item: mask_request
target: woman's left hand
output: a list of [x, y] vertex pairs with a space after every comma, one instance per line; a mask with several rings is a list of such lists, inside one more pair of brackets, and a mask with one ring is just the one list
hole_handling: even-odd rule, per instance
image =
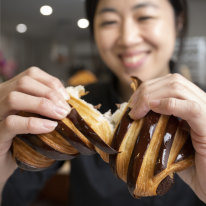
[[143, 82], [140, 86], [135, 92], [132, 97], [130, 103], [132, 109], [130, 113], [131, 118], [136, 119], [142, 118], [150, 110], [161, 114], [172, 115], [179, 117], [187, 121], [191, 128], [191, 135], [193, 146], [195, 150], [195, 165], [183, 171], [178, 173], [183, 180], [189, 185], [200, 199], [206, 203], [206, 93], [198, 87], [188, 80], [182, 76], [178, 74], [169, 74], [163, 77]]

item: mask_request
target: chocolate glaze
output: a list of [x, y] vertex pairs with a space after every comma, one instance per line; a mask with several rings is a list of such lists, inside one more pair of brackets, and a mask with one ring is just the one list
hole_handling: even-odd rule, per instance
[[28, 145], [34, 150], [43, 155], [51, 159], [60, 160], [70, 160], [77, 156], [79, 154], [68, 154], [62, 153], [58, 151], [57, 151], [48, 145], [40, 139], [37, 135], [33, 134], [20, 134], [22, 135], [17, 135], [16, 138], [18, 138], [25, 142]]
[[162, 180], [158, 186], [158, 187], [156, 191], [157, 195], [162, 195], [166, 194], [174, 183], [173, 177], [172, 179], [170, 176], [168, 176]]
[[86, 155], [90, 155], [95, 153], [95, 151], [87, 146], [76, 133], [71, 130], [63, 121], [58, 121], [58, 124], [55, 130], [60, 134], [61, 134], [63, 138], [64, 138], [74, 147], [82, 154]]
[[19, 168], [23, 169], [23, 170], [35, 172], [35, 171], [38, 172], [36, 171], [41, 171], [47, 169], [48, 167], [43, 168], [39, 168], [38, 166], [38, 168], [33, 166], [21, 161], [16, 158], [15, 159], [15, 160]]
[[104, 152], [108, 154], [116, 154], [117, 152], [117, 151], [104, 142], [95, 132], [84, 120], [79, 114], [76, 109], [73, 108], [67, 117], [68, 117], [79, 131], [94, 145], [100, 149]]
[[183, 135], [187, 135], [187, 139], [185, 143], [179, 153], [175, 161], [176, 164], [178, 162], [184, 160], [190, 156], [194, 154], [194, 150], [191, 139], [190, 135], [191, 134], [186, 131], [184, 131], [185, 134]]
[[[113, 148], [117, 151], [119, 151], [120, 146], [127, 132], [131, 125], [134, 120], [131, 119], [128, 114], [129, 113], [131, 109], [129, 108], [128, 108], [122, 118], [115, 132], [113, 137], [112, 144], [111, 144]], [[116, 166], [116, 162], [117, 154], [113, 154], [115, 155], [109, 155], [109, 163], [112, 168], [113, 172], [117, 175]]]
[[165, 132], [165, 134], [160, 148], [159, 153], [155, 167], [154, 174], [155, 175], [159, 173], [164, 170], [167, 166], [169, 156], [170, 152], [173, 142], [174, 138], [178, 125], [179, 122], [177, 118], [173, 116], [169, 116], [171, 117], [169, 118]]
[[144, 120], [143, 125], [139, 134], [136, 141], [130, 160], [128, 169], [127, 178], [128, 189], [132, 195], [136, 185], [136, 183], [139, 173], [142, 163], [143, 159], [147, 149], [152, 137], [158, 122], [160, 115], [151, 111], [144, 117]]

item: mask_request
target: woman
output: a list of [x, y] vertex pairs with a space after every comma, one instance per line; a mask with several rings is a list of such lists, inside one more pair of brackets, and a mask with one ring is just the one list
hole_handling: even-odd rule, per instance
[[[151, 109], [162, 114], [172, 114], [186, 120], [190, 126], [193, 145], [196, 151], [195, 158], [195, 166], [180, 173], [181, 178], [188, 184], [190, 188], [177, 177], [175, 186], [165, 196], [138, 199], [133, 199], [129, 193], [125, 184], [113, 175], [110, 168], [97, 156], [83, 156], [72, 160], [71, 185], [71, 205], [80, 205], [84, 204], [93, 205], [189, 205], [198, 205], [202, 204], [190, 189], [192, 189], [201, 200], [206, 202], [206, 176], [206, 155], [205, 151], [206, 143], [206, 133], [204, 125], [206, 118], [206, 94], [199, 88], [178, 74], [171, 74], [170, 63], [177, 35], [182, 37], [186, 23], [185, 6], [185, 0], [111, 0], [86, 0], [88, 16], [91, 24], [91, 30], [101, 56], [103, 60], [117, 78], [111, 84], [103, 83], [87, 86], [90, 94], [84, 98], [94, 104], [103, 103], [102, 112], [114, 107], [115, 103], [126, 101], [132, 94], [130, 87], [130, 76], [136, 76], [145, 81], [133, 95], [131, 104], [132, 108], [130, 116], [135, 119], [142, 117]], [[2, 96], [0, 103], [1, 107], [0, 140], [1, 145], [0, 162], [0, 169], [1, 173], [0, 182], [3, 193], [3, 205], [23, 205], [33, 198], [30, 193], [36, 190], [43, 184], [44, 180], [58, 168], [60, 163], [41, 173], [30, 173], [26, 172], [22, 175], [17, 169], [13, 175], [12, 174], [16, 166], [11, 157], [9, 150], [12, 138], [19, 133], [45, 133], [53, 130], [57, 122], [40, 119], [20, 117], [14, 113], [20, 110], [33, 112], [56, 119], [60, 119], [67, 115], [70, 109], [65, 103], [67, 96], [64, 88], [57, 79], [36, 68], [31, 68], [9, 81], [1, 85], [0, 89]], [[27, 178], [30, 178], [30, 185], [17, 186]]]

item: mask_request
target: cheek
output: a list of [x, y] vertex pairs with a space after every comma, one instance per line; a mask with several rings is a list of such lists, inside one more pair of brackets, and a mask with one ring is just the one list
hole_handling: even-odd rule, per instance
[[114, 32], [103, 31], [101, 30], [99, 31], [97, 31], [95, 35], [95, 39], [96, 45], [98, 49], [100, 55], [104, 62], [111, 70], [115, 70], [117, 63], [117, 59], [114, 51], [115, 47], [116, 36]]
[[153, 43], [154, 47], [165, 50], [170, 50], [173, 46], [175, 42], [176, 37], [175, 36], [175, 32], [173, 27], [171, 26], [165, 25], [165, 23], [161, 23], [159, 26], [154, 28], [152, 32], [152, 35], [150, 35], [152, 43]]
[[171, 20], [167, 20], [169, 21], [163, 21], [158, 24], [152, 31], [152, 35], [149, 36], [151, 36], [154, 47], [159, 51], [157, 52], [162, 54], [160, 55], [168, 56], [169, 59], [172, 56], [175, 44], [176, 38], [176, 32], [174, 22]]
[[103, 32], [99, 31], [100, 32], [96, 32], [95, 37], [96, 44], [101, 54], [102, 53], [109, 52], [111, 50], [113, 43], [113, 39], [109, 37], [111, 36], [108, 32], [104, 32], [103, 30]]

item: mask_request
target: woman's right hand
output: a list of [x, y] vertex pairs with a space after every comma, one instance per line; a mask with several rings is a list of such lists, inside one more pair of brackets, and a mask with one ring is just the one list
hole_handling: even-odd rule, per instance
[[[8, 177], [12, 174], [16, 167], [16, 164], [11, 155], [10, 150], [9, 151], [13, 139], [17, 134], [34, 133], [32, 134], [46, 133], [50, 132], [56, 128], [57, 124], [56, 120], [63, 119], [69, 112], [70, 108], [66, 101], [69, 97], [64, 87], [60, 81], [56, 78], [50, 75], [36, 67], [32, 67], [27, 70], [21, 73], [12, 79], [4, 83], [0, 84], [0, 154], [0, 186], [6, 181]], [[23, 117], [17, 114], [21, 111], [35, 113], [55, 120], [51, 122], [51, 120], [34, 117]]]

